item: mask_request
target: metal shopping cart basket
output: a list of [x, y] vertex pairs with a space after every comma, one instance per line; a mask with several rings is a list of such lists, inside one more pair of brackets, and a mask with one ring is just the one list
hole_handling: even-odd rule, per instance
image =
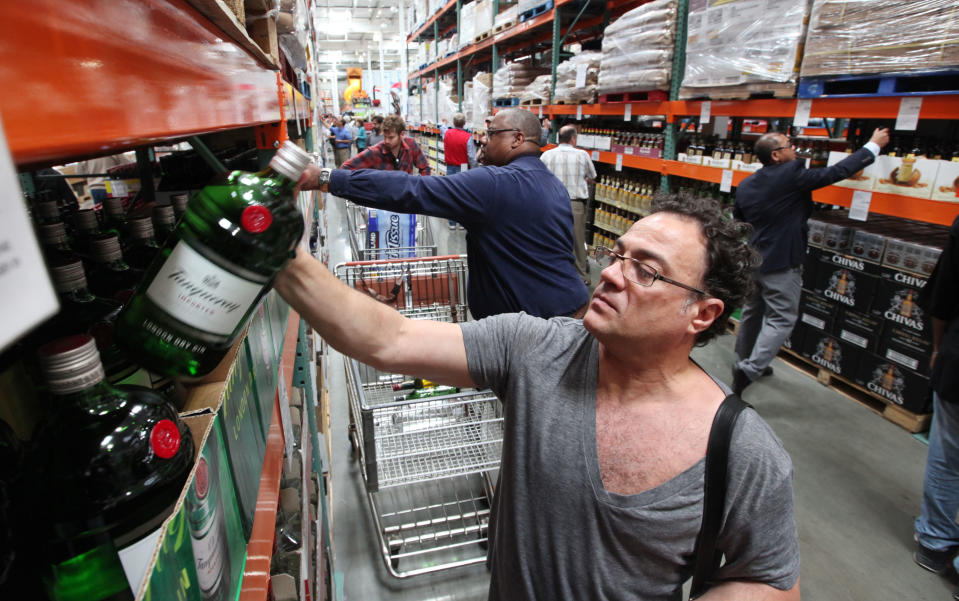
[[[409, 390], [394, 390], [394, 385], [413, 378], [407, 375], [386, 373], [352, 359], [346, 359], [346, 375], [351, 418], [351, 442], [359, 457], [371, 515], [379, 539], [380, 551], [391, 575], [401, 578], [484, 562], [492, 482], [488, 472], [498, 469], [503, 439], [503, 411], [499, 400], [488, 390], [461, 390], [452, 394], [423, 398], [408, 398]], [[336, 275], [347, 284], [388, 303], [412, 318], [456, 322], [468, 319], [465, 303], [466, 257], [450, 256], [386, 261], [365, 261], [337, 265]]]
[[437, 248], [434, 242], [429, 219], [423, 216], [417, 215], [416, 244], [411, 247], [377, 248], [367, 248], [368, 209], [346, 200], [346, 212], [351, 252], [354, 260], [363, 261], [380, 261], [394, 258], [429, 257], [436, 256]]

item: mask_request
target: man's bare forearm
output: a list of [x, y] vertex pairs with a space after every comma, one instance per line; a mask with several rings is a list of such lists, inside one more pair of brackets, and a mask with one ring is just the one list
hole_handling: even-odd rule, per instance
[[762, 583], [739, 581], [725, 581], [710, 589], [706, 593], [699, 597], [697, 601], [800, 601], [800, 590], [798, 581], [791, 589], [784, 591]]

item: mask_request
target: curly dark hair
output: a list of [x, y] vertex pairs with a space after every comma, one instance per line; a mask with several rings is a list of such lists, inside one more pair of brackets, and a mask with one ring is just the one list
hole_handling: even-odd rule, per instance
[[724, 312], [708, 328], [697, 335], [696, 346], [702, 346], [726, 330], [729, 317], [736, 308], [741, 306], [753, 290], [755, 272], [761, 261], [760, 255], [748, 243], [752, 228], [749, 224], [725, 217], [719, 202], [713, 199], [695, 196], [684, 192], [671, 194], [660, 192], [655, 195], [651, 204], [651, 213], [665, 212], [679, 215], [699, 222], [706, 242], [707, 261], [702, 288], [712, 296], [725, 302]]

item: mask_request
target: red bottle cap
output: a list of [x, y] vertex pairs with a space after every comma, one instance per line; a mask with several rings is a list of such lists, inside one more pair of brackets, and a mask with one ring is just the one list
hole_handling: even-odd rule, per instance
[[272, 222], [272, 215], [268, 208], [261, 205], [255, 205], [245, 208], [241, 215], [241, 226], [247, 231], [251, 233], [260, 233], [268, 229]]
[[168, 459], [173, 457], [179, 449], [181, 440], [180, 433], [177, 427], [171, 420], [163, 419], [156, 423], [151, 432], [150, 439], [151, 448], [157, 456], [163, 459]]

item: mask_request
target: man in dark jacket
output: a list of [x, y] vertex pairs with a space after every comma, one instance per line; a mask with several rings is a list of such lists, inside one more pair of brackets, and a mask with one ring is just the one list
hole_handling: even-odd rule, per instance
[[[914, 558], [919, 565], [931, 571], [944, 572], [951, 562], [955, 566], [959, 561], [954, 558], [959, 547], [959, 525], [955, 519], [959, 508], [959, 216], [950, 227], [948, 242], [930, 279], [920, 294], [919, 303], [932, 316], [933, 332], [932, 374], [931, 380], [934, 407], [924, 481], [921, 513], [915, 524], [917, 547]], [[959, 600], [959, 588], [952, 597]]]
[[797, 159], [794, 144], [782, 133], [766, 133], [756, 142], [754, 153], [765, 166], [741, 182], [736, 191], [734, 210], [736, 218], [750, 223], [754, 230], [750, 242], [762, 255], [763, 261], [756, 276], [755, 292], [744, 307], [735, 349], [736, 361], [733, 366], [733, 391], [739, 394], [758, 377], [771, 373], [769, 366], [781, 346], [790, 335], [797, 319], [802, 280], [802, 265], [805, 259], [807, 235], [807, 220], [811, 214], [813, 203], [810, 192], [845, 179], [873, 162], [880, 149], [889, 142], [888, 129], [876, 129], [866, 145], [838, 163], [825, 169], [806, 169], [802, 160]]

